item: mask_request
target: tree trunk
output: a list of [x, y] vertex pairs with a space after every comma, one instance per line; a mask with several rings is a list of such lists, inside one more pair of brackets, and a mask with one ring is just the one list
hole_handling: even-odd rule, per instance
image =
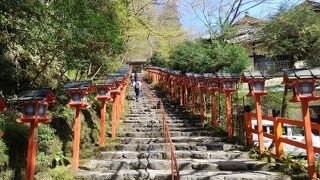
[[288, 103], [287, 99], [288, 91], [289, 87], [286, 85], [285, 84], [285, 88], [284, 90], [282, 102], [281, 113], [281, 117], [285, 117], [287, 113]]

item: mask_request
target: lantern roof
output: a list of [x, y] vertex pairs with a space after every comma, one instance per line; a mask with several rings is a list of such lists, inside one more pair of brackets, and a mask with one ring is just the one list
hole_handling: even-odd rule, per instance
[[53, 103], [55, 100], [54, 94], [51, 88], [43, 88], [41, 89], [36, 89], [24, 91], [18, 94], [17, 99], [19, 101], [33, 101], [37, 100], [41, 101], [45, 100], [49, 103]]
[[239, 79], [239, 75], [236, 73], [231, 73], [219, 72], [216, 74], [217, 78], [222, 79], [229, 79], [238, 80]]
[[114, 74], [109, 74], [111, 75], [107, 76], [107, 84], [112, 83], [114, 81], [120, 81], [124, 78], [125, 74], [116, 73], [112, 73]]
[[215, 78], [218, 76], [216, 74], [212, 73], [203, 73], [203, 77], [208, 78]]
[[198, 78], [205, 77], [201, 74], [193, 74], [194, 79], [195, 78]]
[[62, 89], [63, 90], [86, 90], [90, 89], [92, 84], [92, 80], [87, 80], [85, 81], [73, 81], [67, 83], [67, 85], [66, 83]]
[[264, 80], [269, 79], [271, 78], [265, 73], [260, 71], [246, 71], [244, 72], [243, 73], [241, 79], [242, 82], [248, 82], [250, 80], [262, 80], [260, 79]]
[[107, 81], [108, 80], [98, 79], [94, 81], [94, 85], [98, 86], [102, 86], [107, 85]]
[[185, 73], [187, 77], [192, 77], [193, 75], [193, 73]]
[[288, 83], [295, 80], [313, 79], [320, 80], [320, 68], [315, 68], [311, 69], [286, 69], [284, 70], [283, 81], [284, 83]]

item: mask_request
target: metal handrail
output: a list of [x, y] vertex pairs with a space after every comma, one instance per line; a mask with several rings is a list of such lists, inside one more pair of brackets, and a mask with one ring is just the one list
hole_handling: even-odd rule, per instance
[[159, 108], [160, 110], [162, 123], [163, 129], [163, 133], [162, 133], [165, 140], [165, 150], [164, 148], [165, 154], [165, 158], [168, 158], [166, 157], [167, 149], [167, 144], [171, 145], [170, 146], [170, 152], [171, 168], [171, 172], [172, 180], [180, 180], [179, 170], [177, 162], [175, 155], [175, 147], [172, 141], [171, 135], [170, 133], [170, 129], [168, 125], [167, 120], [166, 114], [165, 112], [163, 103], [161, 99], [157, 97], [158, 96], [147, 87], [145, 82], [142, 82], [143, 86], [142, 86], [146, 93], [149, 99], [155, 105], [156, 109], [158, 109], [158, 105], [159, 103]]

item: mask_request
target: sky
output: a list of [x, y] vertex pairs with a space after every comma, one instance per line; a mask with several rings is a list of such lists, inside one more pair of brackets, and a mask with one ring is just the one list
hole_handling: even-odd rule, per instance
[[[178, 4], [178, 10], [180, 17], [180, 22], [184, 30], [187, 31], [189, 36], [195, 37], [199, 37], [204, 36], [208, 34], [208, 29], [203, 22], [205, 21], [203, 14], [203, 12], [206, 14], [213, 14], [217, 12], [218, 2], [221, 0], [197, 0], [201, 3], [197, 5], [191, 5], [196, 0], [180, 0]], [[302, 2], [304, 0], [266, 0], [267, 2], [257, 6], [247, 11], [249, 15], [261, 19], [267, 19], [277, 12], [281, 4], [285, 3], [290, 6], [296, 5]], [[207, 8], [203, 9], [203, 3]], [[314, 1], [320, 2], [320, 0], [316, 0]], [[246, 14], [242, 14], [243, 17]]]

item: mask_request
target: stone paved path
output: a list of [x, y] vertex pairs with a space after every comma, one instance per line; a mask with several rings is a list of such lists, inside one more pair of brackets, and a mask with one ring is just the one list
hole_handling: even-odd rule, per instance
[[[159, 110], [155, 108], [151, 100], [147, 98], [145, 92], [143, 92], [139, 102], [130, 101], [130, 107], [126, 116], [122, 123], [121, 129], [118, 134], [119, 140], [119, 144], [110, 146], [108, 151], [102, 152], [100, 156], [81, 166], [76, 179], [108, 179], [112, 180], [133, 179], [155, 179], [160, 180], [171, 179], [170, 161], [164, 158], [164, 153], [165, 141], [162, 137], [162, 129]], [[167, 106], [168, 123], [171, 130], [172, 139], [176, 149], [176, 156], [180, 171], [181, 180], [236, 179], [290, 179], [289, 177], [272, 171], [274, 165], [249, 159], [247, 152], [243, 152], [236, 150], [234, 146], [230, 144], [222, 142], [220, 137], [215, 136], [215, 133], [191, 120], [188, 116], [184, 115], [174, 108]], [[133, 94], [132, 89], [130, 94]]]

